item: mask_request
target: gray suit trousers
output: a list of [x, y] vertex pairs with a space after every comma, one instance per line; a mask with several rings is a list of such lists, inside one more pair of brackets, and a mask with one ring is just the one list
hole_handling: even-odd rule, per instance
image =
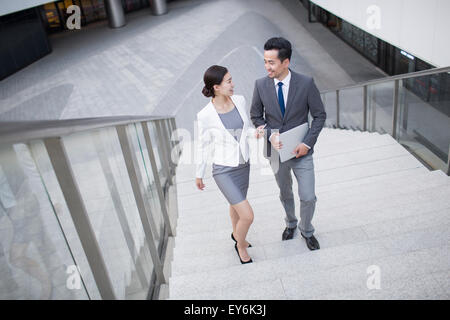
[[[294, 158], [282, 163], [279, 160], [279, 156], [277, 152], [273, 152], [270, 160], [270, 164], [275, 175], [276, 181], [280, 190], [280, 199], [285, 211], [286, 215], [285, 219], [287, 227], [292, 228], [297, 226], [302, 234], [306, 237], [312, 236], [314, 232], [314, 228], [311, 222], [313, 218], [317, 199], [315, 193], [315, 181], [313, 155], [309, 154], [299, 158]], [[292, 180], [291, 169], [296, 177], [298, 185], [298, 190], [300, 201], [300, 224], [295, 214], [295, 205], [292, 187]]]

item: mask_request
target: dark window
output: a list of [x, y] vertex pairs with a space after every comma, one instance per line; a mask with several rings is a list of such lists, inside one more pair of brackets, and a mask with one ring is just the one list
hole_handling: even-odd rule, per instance
[[378, 38], [368, 33], [364, 32], [364, 55], [372, 61], [373, 63], [378, 64], [378, 46], [379, 48]]
[[37, 60], [51, 51], [49, 43], [37, 9], [32, 8], [0, 17], [0, 79], [4, 78]]
[[395, 74], [403, 74], [413, 72], [415, 71], [415, 58], [411, 55], [403, 50], [396, 48], [395, 51]]
[[364, 34], [365, 32], [360, 29], [356, 27], [352, 26], [352, 44], [359, 52], [363, 53], [364, 51]]

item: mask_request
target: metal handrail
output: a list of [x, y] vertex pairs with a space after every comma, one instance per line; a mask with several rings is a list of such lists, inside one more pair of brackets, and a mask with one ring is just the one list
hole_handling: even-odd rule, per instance
[[174, 118], [172, 116], [114, 116], [110, 117], [98, 117], [55, 120], [18, 121], [0, 121], [0, 144], [5, 143], [14, 143], [25, 142], [36, 139], [41, 139], [62, 136], [88, 130], [103, 128], [112, 126], [123, 125], [139, 122], [168, 119]]
[[333, 89], [325, 90], [319, 92], [322, 94], [349, 89], [356, 88], [382, 83], [398, 80], [402, 80], [416, 77], [420, 76], [424, 76], [446, 72], [450, 72], [450, 67], [444, 67], [442, 68], [435, 68], [427, 70], [419, 71], [406, 74], [397, 75], [368, 81], [359, 83], [354, 85], [344, 86]]
[[[331, 93], [335, 95], [336, 120], [334, 126], [341, 127], [340, 118], [341, 109], [340, 96], [341, 92], [347, 89], [363, 89], [362, 114], [363, 114], [362, 125], [362, 131], [367, 131], [368, 123], [367, 125], [368, 117], [368, 87], [371, 85], [390, 82], [394, 82], [394, 88], [392, 104], [392, 132], [391, 134], [394, 139], [398, 140], [398, 121], [400, 104], [399, 100], [401, 81], [407, 79], [443, 73], [447, 72], [450, 73], [450, 67], [446, 67], [442, 68], [437, 68], [416, 72], [373, 80], [364, 82], [349, 86], [346, 86], [329, 90], [324, 90], [319, 93], [323, 96], [328, 93]], [[447, 167], [444, 171], [450, 176], [450, 153], [449, 151], [447, 162]]]

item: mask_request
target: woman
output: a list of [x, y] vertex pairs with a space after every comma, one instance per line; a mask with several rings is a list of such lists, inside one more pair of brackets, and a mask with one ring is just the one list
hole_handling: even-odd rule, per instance
[[256, 131], [249, 120], [244, 97], [232, 94], [234, 87], [230, 73], [225, 67], [214, 65], [207, 69], [204, 75], [204, 81], [205, 85], [202, 92], [206, 97], [212, 97], [211, 101], [197, 114], [198, 136], [198, 162], [196, 170], [196, 184], [198, 189], [203, 190], [205, 186], [203, 180], [207, 162], [209, 147], [213, 153], [213, 169], [212, 174], [215, 181], [230, 205], [229, 209], [233, 230], [231, 237], [235, 242], [236, 251], [242, 264], [251, 263], [252, 259], [248, 255], [247, 248], [251, 246], [246, 240], [246, 236], [254, 218], [253, 211], [249, 203], [246, 199], [249, 181], [249, 169], [250, 171], [248, 137], [253, 135], [259, 138], [263, 135], [261, 126]]

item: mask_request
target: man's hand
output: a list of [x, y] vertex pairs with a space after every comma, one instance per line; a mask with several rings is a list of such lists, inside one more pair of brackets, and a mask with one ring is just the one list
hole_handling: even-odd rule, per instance
[[203, 190], [205, 187], [205, 186], [202, 179], [200, 178], [196, 178], [196, 185], [199, 190]]
[[278, 150], [282, 148], [282, 143], [279, 139], [280, 134], [277, 132], [278, 133], [273, 133], [269, 139], [273, 147]]
[[296, 155], [296, 159], [297, 158], [301, 157], [307, 154], [309, 150], [307, 146], [304, 143], [300, 143], [294, 150], [292, 153]]

